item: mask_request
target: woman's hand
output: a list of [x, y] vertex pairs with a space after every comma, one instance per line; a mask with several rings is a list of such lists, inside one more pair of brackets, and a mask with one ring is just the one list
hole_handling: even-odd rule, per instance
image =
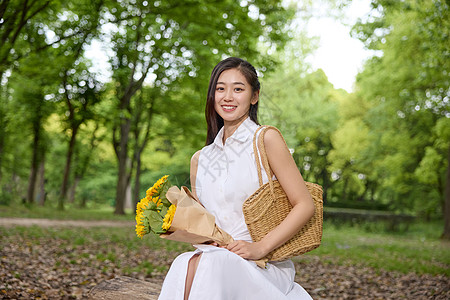
[[236, 240], [226, 246], [225, 248], [234, 253], [240, 256], [245, 259], [252, 260], [257, 260], [267, 255], [268, 253], [260, 242], [249, 243], [249, 242], [244, 241], [240, 240]]
[[219, 247], [219, 244], [217, 242], [213, 241], [207, 241], [209, 242], [205, 242], [202, 244], [209, 245]]

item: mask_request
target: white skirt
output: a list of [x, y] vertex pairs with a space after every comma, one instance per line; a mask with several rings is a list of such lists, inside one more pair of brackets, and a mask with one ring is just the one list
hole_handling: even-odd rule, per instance
[[195, 245], [196, 251], [181, 254], [173, 262], [165, 278], [158, 300], [184, 300], [184, 293], [188, 262], [194, 254], [202, 253], [194, 278], [189, 296], [189, 300], [202, 300], [206, 299], [217, 300], [225, 300], [244, 299], [249, 300], [272, 299], [295, 299], [308, 300], [312, 299], [309, 295], [301, 286], [294, 282], [295, 270], [293, 263], [289, 260], [267, 264], [266, 270], [259, 267], [253, 262], [246, 260], [226, 249], [207, 245]]

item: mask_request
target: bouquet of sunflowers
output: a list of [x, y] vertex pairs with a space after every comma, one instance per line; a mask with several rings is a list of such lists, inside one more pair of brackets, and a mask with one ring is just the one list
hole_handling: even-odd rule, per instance
[[234, 240], [230, 235], [218, 227], [215, 223], [215, 217], [211, 214], [200, 204], [186, 187], [179, 188], [175, 186], [170, 186], [167, 174], [157, 181], [152, 187], [147, 190], [146, 195], [137, 205], [136, 212], [136, 235], [141, 238], [146, 234], [153, 232], [157, 234], [162, 238], [194, 244], [199, 244], [215, 242], [220, 246], [226, 245]]
[[150, 231], [159, 234], [166, 233], [170, 227], [177, 207], [169, 202], [165, 195], [169, 187], [168, 175], [166, 175], [161, 178], [150, 188], [146, 192], [146, 197], [140, 200], [136, 208], [136, 235], [141, 238]]
[[[217, 226], [215, 222], [215, 217], [205, 209], [191, 193], [188, 188], [184, 186], [180, 189], [175, 186], [170, 186], [167, 174], [161, 178], [150, 188], [146, 192], [146, 197], [140, 200], [136, 209], [136, 235], [141, 238], [145, 235], [151, 232], [158, 234], [162, 238], [175, 241], [186, 242], [192, 244], [208, 244], [215, 242], [219, 246], [225, 246], [233, 241], [233, 238], [226, 232]], [[267, 259], [261, 259], [254, 262], [259, 266], [265, 268]]]

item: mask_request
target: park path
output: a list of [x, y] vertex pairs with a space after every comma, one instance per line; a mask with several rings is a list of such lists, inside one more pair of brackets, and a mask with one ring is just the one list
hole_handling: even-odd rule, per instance
[[115, 227], [130, 226], [134, 226], [135, 222], [133, 221], [121, 221], [99, 220], [94, 221], [86, 220], [57, 220], [49, 219], [27, 218], [0, 218], [0, 226], [6, 227], [17, 226], [29, 226], [52, 227], [82, 227], [86, 228], [95, 227]]

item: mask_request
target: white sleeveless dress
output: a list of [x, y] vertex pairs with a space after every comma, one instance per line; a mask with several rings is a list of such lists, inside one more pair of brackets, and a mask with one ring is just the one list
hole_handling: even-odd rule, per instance
[[[247, 300], [276, 299], [312, 299], [309, 295], [301, 286], [294, 282], [295, 270], [293, 263], [289, 260], [267, 264], [266, 270], [259, 267], [253, 262], [246, 260], [235, 254], [225, 249], [207, 245], [194, 245], [198, 250], [182, 254], [174, 260], [163, 284], [159, 300], [182, 300], [184, 296], [184, 289], [188, 263], [189, 259], [196, 253], [202, 253], [192, 285], [189, 300], [202, 300], [209, 299], [226, 300], [243, 299]], [[223, 127], [218, 133], [213, 143], [203, 148], [200, 152], [196, 182], [196, 191], [199, 199], [206, 209], [214, 215], [218, 226], [226, 231], [236, 240], [252, 241], [244, 220], [242, 209], [242, 204], [259, 186], [258, 178], [252, 143], [254, 134], [258, 126], [248, 117], [224, 144], [222, 143], [223, 133]], [[267, 176], [262, 180], [267, 183]]]

